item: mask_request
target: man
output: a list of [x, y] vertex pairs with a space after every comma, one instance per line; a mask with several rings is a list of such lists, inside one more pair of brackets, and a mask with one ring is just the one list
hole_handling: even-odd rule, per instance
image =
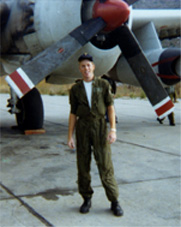
[[[82, 80], [78, 80], [76, 84], [71, 87], [70, 94], [70, 101], [71, 109], [69, 119], [68, 145], [71, 149], [75, 148], [75, 143], [73, 137], [74, 128], [76, 128], [77, 161], [78, 175], [78, 188], [80, 193], [84, 200], [83, 204], [80, 208], [80, 213], [88, 213], [91, 206], [91, 199], [93, 192], [91, 185], [90, 168], [92, 147], [102, 183], [108, 199], [111, 203], [111, 209], [116, 216], [123, 216], [123, 211], [120, 206], [118, 200], [118, 188], [114, 177], [114, 173], [111, 156], [110, 144], [116, 141], [115, 113], [112, 96], [109, 83], [102, 79], [95, 78], [94, 73], [95, 67], [92, 56], [84, 54], [79, 57], [79, 69], [82, 75]], [[110, 125], [110, 130], [107, 134], [107, 127], [105, 117], [106, 110], [108, 110]]]

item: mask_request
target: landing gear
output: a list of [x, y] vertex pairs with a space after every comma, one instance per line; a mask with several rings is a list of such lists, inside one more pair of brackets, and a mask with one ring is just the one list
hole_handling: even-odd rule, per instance
[[43, 127], [43, 120], [44, 116], [43, 111], [43, 105], [40, 93], [39, 92], [36, 88], [34, 88], [22, 98], [18, 100], [16, 107], [21, 111], [18, 113], [16, 113], [16, 119], [18, 126], [21, 130], [40, 129], [44, 128]]
[[41, 96], [39, 92], [36, 88], [33, 88], [30, 92], [20, 99], [19, 100], [15, 93], [11, 90], [11, 99], [8, 100], [9, 104], [8, 105], [10, 108], [9, 112], [16, 115], [16, 119], [17, 123], [19, 129], [24, 131], [27, 130], [33, 130], [42, 129], [43, 127], [44, 116], [43, 111], [43, 104]]

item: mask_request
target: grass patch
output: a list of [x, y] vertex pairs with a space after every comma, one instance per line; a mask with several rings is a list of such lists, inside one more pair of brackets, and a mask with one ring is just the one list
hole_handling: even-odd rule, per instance
[[[43, 80], [36, 86], [38, 90], [39, 90], [41, 94], [54, 95], [63, 95], [61, 96], [68, 95], [69, 93], [69, 91], [72, 85], [73, 84], [63, 85], [56, 85], [45, 83], [45, 81]], [[136, 98], [138, 97], [145, 100], [146, 96], [142, 88], [134, 86], [122, 84], [118, 84], [117, 88], [117, 92], [115, 96], [115, 98], [125, 97]], [[0, 77], [0, 93], [9, 93], [10, 91], [10, 89], [8, 85], [5, 80], [5, 75], [4, 77]], [[176, 88], [177, 98], [181, 98], [181, 88], [180, 83], [178, 83], [175, 88]]]
[[142, 88], [134, 86], [122, 84], [120, 85], [118, 85], [117, 88], [117, 92], [115, 98], [125, 97], [129, 97], [134, 99], [135, 98], [140, 97], [138, 98], [145, 99], [146, 97], [146, 96], [143, 90], [142, 89]]

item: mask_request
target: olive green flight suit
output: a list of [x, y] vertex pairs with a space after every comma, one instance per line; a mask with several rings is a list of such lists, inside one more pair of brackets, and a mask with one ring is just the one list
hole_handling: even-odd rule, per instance
[[110, 145], [107, 140], [107, 125], [105, 120], [105, 116], [106, 110], [108, 106], [113, 105], [113, 100], [111, 91], [108, 82], [102, 79], [94, 78], [92, 85], [92, 108], [89, 107], [85, 89], [84, 86], [83, 81], [79, 81], [71, 88], [70, 95], [71, 113], [76, 115], [78, 118], [76, 125], [77, 158], [78, 176], [78, 182], [79, 192], [83, 198], [87, 197], [91, 197], [93, 193], [93, 189], [91, 187], [91, 180], [90, 171], [91, 155], [92, 149], [97, 164], [101, 180], [107, 196], [109, 201], [117, 201], [118, 197], [118, 189], [117, 184], [114, 177], [114, 171], [112, 162], [111, 157], [111, 152]]

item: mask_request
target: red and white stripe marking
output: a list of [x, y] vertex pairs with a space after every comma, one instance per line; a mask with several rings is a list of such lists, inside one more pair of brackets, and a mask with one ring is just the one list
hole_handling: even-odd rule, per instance
[[28, 76], [23, 70], [22, 68], [18, 68], [17, 70], [5, 78], [7, 82], [10, 86], [15, 92], [19, 98], [20, 98], [26, 94], [28, 92], [35, 86]]
[[174, 111], [174, 105], [169, 97], [166, 97], [166, 98], [154, 106], [153, 107], [159, 119], [161, 119], [165, 117], [169, 114]]

